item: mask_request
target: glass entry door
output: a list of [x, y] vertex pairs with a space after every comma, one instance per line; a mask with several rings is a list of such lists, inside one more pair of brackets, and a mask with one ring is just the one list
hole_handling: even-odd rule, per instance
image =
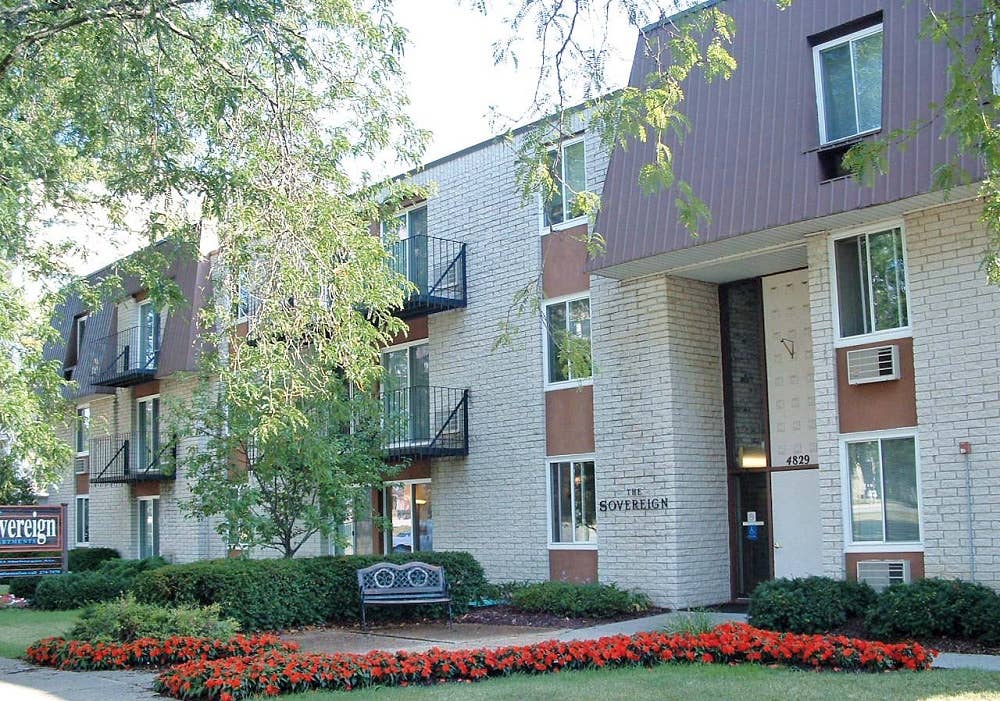
[[399, 483], [387, 486], [385, 491], [386, 511], [391, 521], [391, 529], [386, 533], [387, 549], [391, 552], [433, 551], [433, 542], [432, 489], [429, 481]]
[[769, 508], [769, 474], [764, 471], [749, 471], [733, 476], [735, 484], [733, 491], [735, 502], [732, 516], [732, 531], [735, 535], [736, 546], [735, 595], [738, 599], [748, 597], [757, 585], [772, 578], [771, 539], [771, 528]]
[[384, 383], [383, 398], [385, 420], [389, 423], [390, 444], [426, 442], [430, 440], [429, 346], [425, 343], [383, 353]]
[[159, 426], [160, 422], [159, 397], [139, 400], [136, 405], [136, 428], [135, 443], [136, 469], [140, 472], [155, 471], [159, 470], [160, 435]]
[[141, 369], [153, 369], [157, 368], [157, 362], [160, 345], [160, 315], [155, 309], [152, 303], [144, 303], [139, 308], [140, 355]]
[[418, 294], [424, 295], [428, 293], [427, 211], [426, 205], [403, 213], [389, 222], [384, 222], [382, 228], [383, 241], [393, 254], [393, 267], [396, 272], [407, 277], [418, 289]]

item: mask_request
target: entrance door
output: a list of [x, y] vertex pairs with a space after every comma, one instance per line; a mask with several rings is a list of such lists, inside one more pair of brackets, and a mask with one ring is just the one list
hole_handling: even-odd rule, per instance
[[803, 469], [790, 471], [776, 471], [771, 473], [771, 496], [774, 525], [773, 541], [774, 575], [778, 577], [805, 577], [822, 573], [821, 530], [819, 515], [819, 469]]
[[748, 471], [734, 476], [735, 486], [733, 493], [735, 498], [733, 518], [735, 522], [732, 531], [735, 535], [736, 567], [734, 579], [735, 598], [747, 598], [757, 585], [771, 578], [771, 528], [768, 504], [768, 474], [763, 471]]

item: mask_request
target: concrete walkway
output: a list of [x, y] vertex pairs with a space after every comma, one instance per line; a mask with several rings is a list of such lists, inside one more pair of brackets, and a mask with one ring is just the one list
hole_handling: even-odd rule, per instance
[[[577, 629], [531, 628], [474, 624], [456, 624], [452, 627], [435, 624], [384, 627], [365, 632], [354, 629], [327, 629], [297, 633], [283, 636], [299, 643], [305, 652], [366, 652], [374, 649], [423, 651], [435, 647], [450, 649], [492, 647], [528, 644], [550, 639], [569, 640], [596, 639], [604, 636], [670, 629], [678, 625], [681, 619], [692, 614], [671, 613]], [[0, 658], [0, 701], [147, 701], [161, 698], [151, 691], [155, 673], [130, 671], [86, 672], [66, 672], [36, 667], [23, 661]], [[942, 653], [935, 661], [934, 667], [944, 669], [969, 669], [1000, 672], [1000, 656]], [[746, 621], [742, 614], [694, 614], [699, 617], [707, 615], [716, 624], [731, 620]]]

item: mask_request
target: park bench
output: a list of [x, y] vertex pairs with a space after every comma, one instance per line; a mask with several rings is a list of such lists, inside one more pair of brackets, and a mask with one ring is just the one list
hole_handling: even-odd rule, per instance
[[452, 623], [452, 611], [449, 587], [443, 567], [430, 565], [422, 562], [410, 562], [405, 564], [379, 563], [366, 568], [356, 570], [362, 611], [362, 627], [367, 628], [366, 610], [368, 606], [448, 603], [449, 627]]

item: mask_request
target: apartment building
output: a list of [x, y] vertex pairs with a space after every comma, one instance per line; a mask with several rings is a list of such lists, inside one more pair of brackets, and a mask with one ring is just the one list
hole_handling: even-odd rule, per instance
[[[589, 364], [561, 362], [559, 348], [563, 335], [589, 346], [589, 275], [585, 270], [587, 220], [572, 211], [572, 191], [599, 191], [607, 165], [606, 151], [578, 118], [569, 138], [553, 142], [552, 163], [567, 186], [552, 198], [523, 201], [515, 181], [515, 149], [499, 137], [426, 165], [414, 179], [434, 186], [434, 196], [412, 204], [379, 227], [394, 266], [417, 287], [398, 313], [409, 329], [384, 350], [381, 394], [387, 421], [386, 453], [401, 469], [392, 482], [372, 493], [371, 505], [358, 504], [354, 521], [341, 527], [346, 546], [315, 537], [300, 553], [370, 553], [451, 549], [470, 550], [495, 579], [597, 578], [592, 377]], [[77, 545], [113, 546], [129, 557], [157, 554], [179, 562], [227, 555], [211, 521], [185, 518], [178, 506], [191, 490], [183, 469], [173, 470], [173, 456], [188, 449], [193, 438], [164, 435], [166, 398], [192, 392], [192, 380], [182, 376], [195, 367], [198, 338], [195, 311], [205, 302], [213, 258], [207, 254], [197, 261], [178, 259], [169, 273], [190, 303], [171, 313], [155, 309], [137, 280], [125, 280], [125, 296], [88, 311], [73, 299], [57, 315], [62, 342], [48, 351], [78, 384], [73, 396], [80, 422], [71, 440], [78, 454], [53, 500], [68, 502]], [[540, 297], [540, 310], [516, 310], [519, 291]], [[514, 329], [509, 343], [495, 348], [504, 321]], [[391, 528], [374, 529], [371, 513], [386, 518]], [[547, 340], [546, 325], [560, 331]]]
[[[688, 80], [685, 106], [694, 130], [675, 150], [677, 172], [709, 206], [712, 217], [695, 238], [678, 220], [672, 192], [644, 195], [638, 188], [639, 169], [653, 158], [649, 142], [609, 154], [582, 120], [552, 146], [553, 168], [565, 185], [561, 194], [524, 202], [515, 183], [515, 153], [503, 139], [491, 140], [426, 165], [413, 179], [435, 189], [379, 227], [394, 264], [418, 289], [399, 312], [409, 329], [384, 350], [383, 403], [393, 420], [385, 448], [402, 472], [371, 495], [370, 510], [391, 525], [377, 530], [364, 503], [343, 530], [347, 548], [317, 541], [305, 553], [468, 550], [494, 580], [598, 580], [645, 591], [662, 606], [692, 606], [745, 598], [761, 580], [818, 574], [884, 584], [927, 576], [961, 577], [1000, 587], [1000, 372], [997, 337], [1000, 291], [988, 286], [980, 266], [987, 239], [974, 186], [936, 191], [932, 169], [955, 153], [934, 122], [904, 151], [889, 151], [889, 174], [867, 188], [843, 174], [839, 160], [851, 145], [924, 118], [946, 89], [947, 51], [918, 37], [926, 7], [889, 0], [798, 0], [782, 13], [769, 4], [730, 0], [723, 6], [738, 22], [737, 72], [729, 82]], [[158, 434], [158, 397], [187, 391], [178, 373], [192, 367], [197, 333], [190, 312], [157, 315], [136, 283], [126, 284], [127, 296], [95, 311], [68, 304], [58, 321], [65, 345], [53, 351], [80, 385], [74, 400], [91, 428], [73, 437], [79, 456], [55, 498], [69, 503], [79, 542], [113, 546], [131, 557], [157, 552], [177, 562], [227, 555], [210, 522], [185, 520], [176, 507], [188, 488], [184, 475], [158, 468], [182, 438]], [[603, 256], [589, 261], [581, 237], [589, 225], [571, 210], [572, 191], [603, 193], [598, 229], [608, 244]], [[172, 274], [197, 308], [210, 273], [209, 258], [177, 264]], [[639, 86], [655, 63], [639, 43], [630, 81]], [[561, 349], [567, 342], [592, 346], [592, 363], [569, 362]], [[647, 29], [654, 37], [669, 30], [671, 19]], [[518, 309], [522, 289], [539, 303]], [[518, 330], [497, 347], [506, 321]]]
[[[905, 151], [889, 150], [889, 173], [867, 188], [844, 174], [839, 161], [850, 145], [929, 118], [929, 103], [940, 101], [947, 87], [948, 51], [918, 37], [926, 5], [872, 0], [798, 0], [781, 13], [769, 3], [722, 2], [739, 27], [734, 52], [739, 68], [731, 81], [688, 80], [684, 108], [695, 126], [676, 151], [676, 171], [708, 205], [712, 216], [696, 238], [679, 223], [670, 192], [646, 197], [635, 188], [641, 165], [653, 159], [650, 143], [612, 154], [597, 228], [606, 236], [607, 253], [591, 263], [598, 499], [667, 498], [669, 509], [599, 512], [598, 578], [646, 590], [663, 606], [698, 605], [747, 596], [763, 579], [816, 574], [869, 580], [878, 586], [925, 576], [958, 577], [1000, 586], [1000, 368], [997, 363], [1000, 290], [989, 286], [981, 266], [988, 240], [974, 186], [936, 192], [932, 169], [955, 154], [955, 144], [941, 137], [940, 119], [920, 132]], [[638, 86], [655, 66], [640, 44], [631, 81]], [[674, 19], [649, 29], [655, 37], [667, 32]], [[979, 164], [967, 159], [964, 166], [979, 179]]]

